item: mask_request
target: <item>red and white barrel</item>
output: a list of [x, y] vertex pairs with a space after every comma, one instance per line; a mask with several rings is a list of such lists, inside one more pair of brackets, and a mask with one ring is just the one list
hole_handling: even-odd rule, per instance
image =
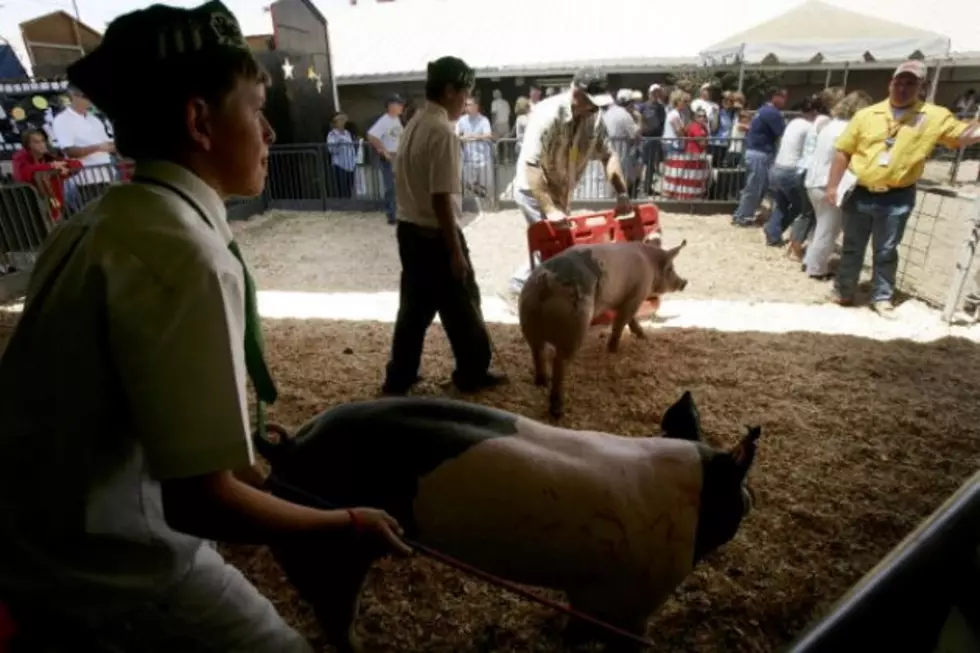
[[704, 196], [711, 176], [710, 159], [709, 154], [681, 153], [668, 153], [666, 157], [662, 188], [662, 195], [667, 198], [681, 200], [691, 200], [698, 199]]

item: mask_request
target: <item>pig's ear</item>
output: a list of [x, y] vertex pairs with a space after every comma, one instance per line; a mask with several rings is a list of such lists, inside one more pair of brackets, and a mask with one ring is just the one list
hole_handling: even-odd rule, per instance
[[685, 391], [679, 400], [669, 407], [662, 417], [661, 426], [663, 437], [698, 442], [702, 441], [702, 433], [699, 413], [690, 391]]
[[643, 241], [644, 243], [649, 244], [660, 245], [662, 242], [662, 233], [658, 230], [654, 230], [644, 236]]
[[675, 247], [670, 249], [666, 252], [668, 260], [673, 260], [677, 255], [686, 245], [687, 242], [685, 238], [679, 245]]
[[729, 453], [738, 471], [739, 477], [743, 480], [750, 470], [753, 463], [757, 448], [757, 443], [761, 435], [761, 427], [757, 426], [754, 427], [746, 426], [746, 434], [741, 440]]

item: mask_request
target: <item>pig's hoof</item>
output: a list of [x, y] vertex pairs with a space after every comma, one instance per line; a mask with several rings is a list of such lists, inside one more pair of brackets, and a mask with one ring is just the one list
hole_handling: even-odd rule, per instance
[[548, 379], [546, 375], [542, 374], [538, 374], [534, 376], [534, 385], [541, 387], [548, 385]]
[[617, 353], [619, 344], [618, 341], [610, 340], [607, 346], [608, 353]]

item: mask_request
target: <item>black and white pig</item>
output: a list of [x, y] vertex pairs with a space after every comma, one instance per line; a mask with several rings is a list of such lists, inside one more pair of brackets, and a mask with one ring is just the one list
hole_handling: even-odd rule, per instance
[[[328, 410], [301, 428], [293, 438], [275, 443], [257, 438], [256, 446], [271, 464], [270, 490], [286, 499], [311, 504], [310, 495], [340, 507], [367, 506], [383, 509], [400, 521], [408, 537], [492, 574], [519, 583], [564, 590], [572, 607], [637, 635], [643, 635], [649, 618], [704, 556], [733, 538], [752, 504], [747, 482], [761, 430], [754, 427], [729, 451], [703, 444], [698, 411], [688, 392], [662, 416], [662, 437], [639, 438], [560, 428], [489, 407], [445, 399], [389, 398], [346, 404]], [[359, 650], [353, 630], [359, 595], [370, 565], [383, 552], [369, 549], [355, 538], [332, 535], [273, 545], [273, 554], [303, 598], [313, 606], [327, 639], [344, 651]], [[566, 635], [580, 641], [584, 631], [576, 619]]]

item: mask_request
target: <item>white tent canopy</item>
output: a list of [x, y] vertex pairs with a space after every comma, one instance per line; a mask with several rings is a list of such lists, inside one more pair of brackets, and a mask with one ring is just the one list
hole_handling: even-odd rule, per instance
[[816, 0], [811, 0], [770, 20], [735, 35], [702, 51], [701, 60], [704, 65], [761, 64], [847, 63], [851, 62], [904, 60], [914, 56], [927, 59], [944, 58], [949, 54], [950, 40], [947, 36], [847, 10]]

